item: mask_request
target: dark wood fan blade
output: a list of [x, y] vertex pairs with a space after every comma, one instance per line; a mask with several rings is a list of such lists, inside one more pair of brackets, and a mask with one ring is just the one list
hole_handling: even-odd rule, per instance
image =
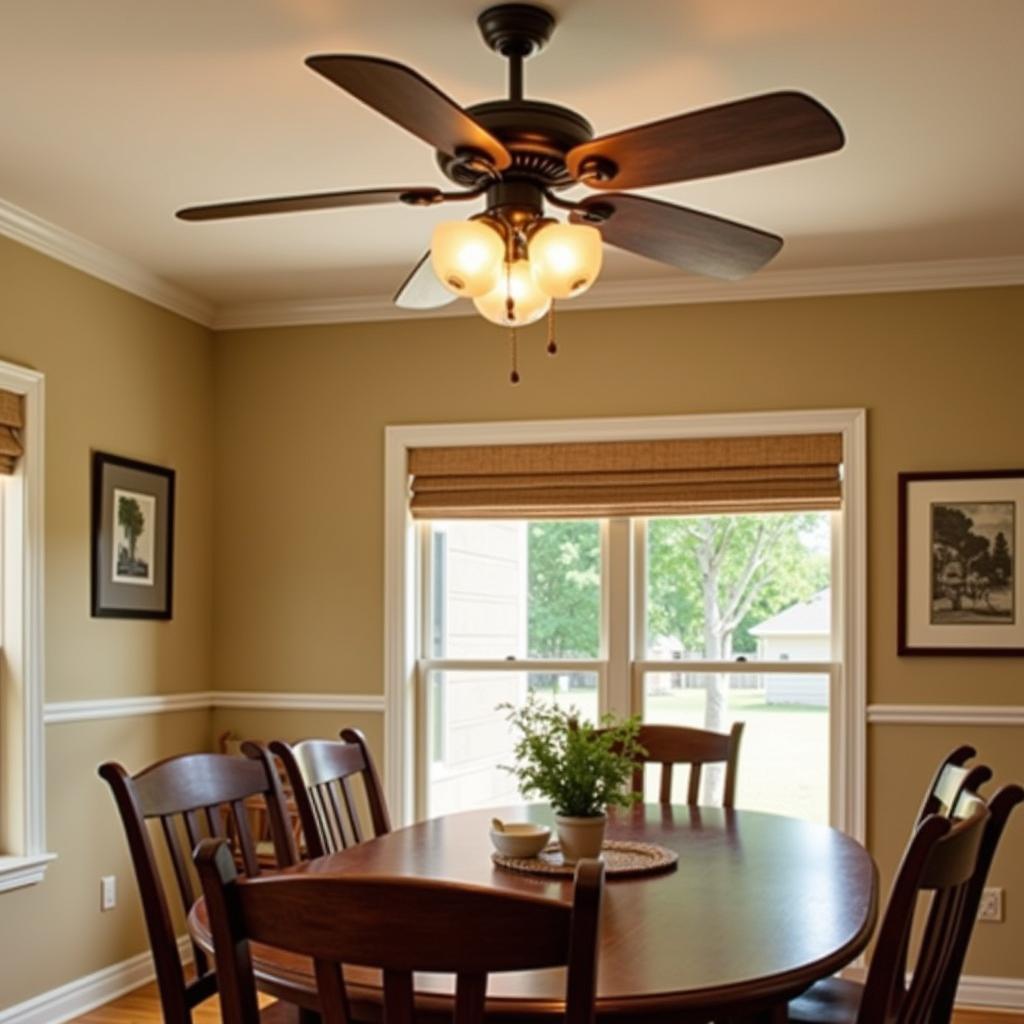
[[432, 187], [412, 187], [404, 188], [368, 189], [263, 198], [190, 207], [177, 211], [176, 216], [181, 219], [191, 221], [213, 220], [271, 214], [289, 213], [355, 206], [373, 205], [402, 201], [415, 205], [430, 205], [442, 201], [443, 196], [440, 190]]
[[730, 173], [818, 155], [842, 148], [845, 140], [840, 124], [826, 108], [810, 97], [797, 92], [777, 92], [700, 110], [607, 135], [575, 147], [566, 156], [570, 173], [598, 189], [621, 189], [645, 187]]
[[428, 309], [442, 307], [456, 300], [457, 296], [444, 287], [434, 272], [431, 262], [429, 250], [418, 262], [395, 294], [393, 301], [397, 306], [407, 309]]
[[315, 55], [305, 59], [308, 66], [383, 115], [442, 152], [453, 156], [465, 152], [482, 154], [497, 170], [511, 165], [511, 156], [502, 144], [465, 111], [429, 81], [412, 69], [390, 60], [358, 55]]
[[749, 275], [770, 261], [782, 247], [783, 239], [769, 233], [695, 210], [640, 196], [614, 193], [587, 197], [570, 216], [570, 222], [596, 225], [606, 243], [693, 272], [714, 277], [735, 280]]

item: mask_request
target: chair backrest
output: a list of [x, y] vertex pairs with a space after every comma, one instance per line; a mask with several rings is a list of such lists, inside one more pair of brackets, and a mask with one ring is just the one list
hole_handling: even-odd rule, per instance
[[[1011, 783], [1001, 788], [988, 802], [989, 818], [979, 852], [977, 869], [970, 885], [959, 929], [957, 933], [952, 956], [951, 968], [944, 982], [932, 1019], [933, 1024], [947, 1024], [952, 1019], [957, 987], [989, 872], [1007, 822], [1014, 809], [1024, 802], [1024, 787]], [[958, 805], [955, 812], [962, 815], [962, 808]]]
[[967, 791], [975, 792], [992, 777], [991, 769], [983, 765], [968, 766], [967, 762], [977, 754], [973, 746], [963, 745], [953, 750], [938, 766], [931, 785], [927, 791], [917, 819], [917, 825], [927, 817], [934, 814], [950, 816], [956, 807], [961, 794]]
[[[990, 814], [984, 799], [967, 792], [960, 799], [954, 816], [931, 815], [918, 825], [905, 852], [892, 888], [867, 975], [856, 1024], [917, 1024], [930, 1020], [950, 980], [960, 968], [955, 958], [955, 940], [966, 912], [972, 884], [980, 867], [980, 854]], [[905, 971], [919, 895], [931, 892], [931, 899], [909, 983]]]
[[118, 763], [108, 762], [99, 767], [99, 774], [110, 786], [126, 835], [141, 898], [155, 962], [163, 1014], [168, 1024], [190, 1024], [192, 1007], [216, 991], [216, 978], [201, 950], [195, 949], [196, 978], [187, 985], [178, 952], [167, 891], [158, 864], [147, 820], [157, 819], [169, 857], [180, 904], [187, 914], [197, 896], [193, 883], [191, 850], [205, 837], [225, 838], [247, 874], [259, 874], [259, 862], [251, 827], [251, 807], [246, 803], [257, 799], [267, 814], [279, 866], [295, 863], [296, 851], [291, 832], [286, 826], [279, 780], [268, 756], [244, 757], [207, 753], [175, 756], [155, 764], [132, 776]]
[[[339, 850], [370, 837], [383, 835], [392, 829], [379, 776], [363, 732], [347, 727], [340, 732], [341, 741], [310, 739], [291, 745], [279, 740], [271, 743], [269, 749], [282, 763], [291, 786], [302, 826], [308, 856], [317, 857]], [[355, 776], [361, 776], [370, 818], [368, 830], [360, 818], [357, 795], [351, 783]]]
[[604, 868], [598, 860], [581, 861], [577, 867], [572, 905], [531, 895], [410, 877], [297, 875], [238, 880], [233, 860], [222, 842], [211, 840], [201, 843], [196, 853], [220, 979], [220, 997], [224, 1024], [259, 1024], [249, 940], [313, 958], [324, 1024], [347, 1024], [351, 1019], [342, 968], [346, 964], [380, 968], [383, 973], [384, 1019], [390, 1024], [412, 1024], [414, 1018], [413, 971], [425, 971], [456, 975], [454, 1024], [482, 1024], [488, 973], [567, 966], [566, 1024], [589, 1024], [593, 1021], [599, 910]]
[[744, 722], [735, 722], [728, 734], [694, 728], [664, 725], [641, 725], [638, 736], [638, 742], [645, 752], [637, 757], [638, 766], [633, 775], [632, 788], [634, 792], [644, 793], [644, 765], [649, 764], [661, 764], [659, 801], [664, 804], [671, 803], [673, 766], [677, 764], [690, 764], [687, 804], [699, 804], [702, 767], [710, 763], [725, 763], [725, 773], [722, 806], [731, 809], [734, 804], [739, 752], [744, 726]]

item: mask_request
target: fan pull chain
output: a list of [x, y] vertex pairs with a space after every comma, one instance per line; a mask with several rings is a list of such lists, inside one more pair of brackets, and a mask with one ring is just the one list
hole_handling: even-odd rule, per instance
[[551, 357], [557, 354], [558, 348], [555, 336], [555, 302], [552, 300], [549, 310], [547, 320], [547, 352]]
[[517, 329], [513, 326], [510, 331], [511, 362], [510, 383], [514, 385], [518, 384], [520, 380], [520, 376], [518, 370], [518, 348]]
[[506, 318], [511, 323], [515, 321], [515, 305], [511, 287], [511, 261], [507, 260], [505, 265], [506, 273]]

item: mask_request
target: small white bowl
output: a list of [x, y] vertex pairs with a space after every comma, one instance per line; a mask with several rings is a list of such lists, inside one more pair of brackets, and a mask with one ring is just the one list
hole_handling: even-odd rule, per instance
[[505, 822], [504, 831], [490, 830], [491, 841], [498, 853], [508, 857], [525, 858], [533, 857], [541, 852], [549, 842], [551, 834], [550, 828], [539, 824], [529, 822], [513, 823]]

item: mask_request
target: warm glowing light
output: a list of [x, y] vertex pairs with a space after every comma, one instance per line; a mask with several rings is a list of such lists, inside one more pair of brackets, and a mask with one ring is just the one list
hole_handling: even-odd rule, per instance
[[432, 266], [441, 283], [450, 291], [462, 297], [480, 297], [495, 288], [504, 265], [505, 245], [503, 238], [494, 228], [479, 220], [442, 222], [434, 230], [431, 249]]
[[549, 296], [561, 299], [580, 295], [590, 287], [599, 274], [602, 263], [602, 239], [598, 230], [590, 226], [552, 222], [542, 226], [530, 239], [528, 252], [532, 275], [537, 285]]
[[[530, 267], [526, 260], [519, 260], [503, 267], [497, 286], [487, 293], [473, 300], [478, 312], [493, 323], [508, 327], [524, 326], [534, 322], [543, 316], [550, 306], [551, 298], [538, 287], [531, 274]], [[511, 294], [511, 304], [507, 301]]]

